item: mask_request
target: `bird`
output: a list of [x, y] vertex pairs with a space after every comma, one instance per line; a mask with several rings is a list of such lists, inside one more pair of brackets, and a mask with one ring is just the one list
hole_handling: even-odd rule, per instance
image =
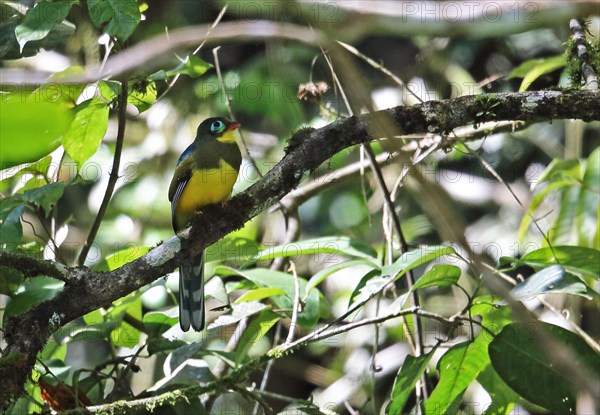
[[[186, 228], [196, 212], [206, 205], [223, 203], [231, 197], [232, 189], [237, 179], [242, 159], [241, 153], [236, 141], [236, 131], [241, 124], [223, 117], [213, 117], [200, 122], [194, 141], [186, 148], [178, 159], [170, 185], [168, 195], [171, 206], [172, 225], [176, 234]], [[202, 331], [205, 326], [204, 283], [204, 251], [201, 254], [181, 262], [179, 268], [179, 303], [180, 327], [184, 332], [189, 330], [190, 326], [197, 331]]]

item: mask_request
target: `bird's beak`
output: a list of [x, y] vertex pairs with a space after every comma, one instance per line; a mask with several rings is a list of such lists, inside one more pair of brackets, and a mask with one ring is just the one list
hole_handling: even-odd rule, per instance
[[239, 122], [233, 121], [231, 122], [230, 122], [226, 129], [228, 131], [232, 131], [238, 129], [241, 125]]

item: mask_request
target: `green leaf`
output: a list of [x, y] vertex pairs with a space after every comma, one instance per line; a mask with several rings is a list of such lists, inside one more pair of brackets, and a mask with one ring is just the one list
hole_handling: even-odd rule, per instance
[[339, 263], [322, 269], [313, 275], [308, 282], [306, 289], [308, 292], [314, 288], [322, 282], [328, 277], [338, 271], [346, 268], [363, 265], [373, 269], [377, 267], [374, 263], [368, 260], [362, 259], [358, 259], [356, 260], [351, 260]]
[[208, 329], [211, 330], [215, 328], [220, 328], [237, 323], [243, 319], [260, 312], [269, 307], [257, 301], [247, 302], [237, 304], [231, 304], [231, 313], [220, 315], [213, 323], [209, 324]]
[[52, 298], [63, 288], [64, 282], [44, 276], [27, 279], [23, 285], [23, 289], [14, 296], [8, 304], [5, 309], [3, 317], [3, 325], [5, 328], [9, 317], [22, 313], [26, 311], [34, 306]]
[[[291, 316], [295, 294], [295, 290], [294, 277], [290, 274], [285, 273], [262, 268], [257, 268], [249, 270], [234, 270], [237, 274], [251, 281], [259, 287], [268, 287], [281, 289], [286, 294], [277, 296], [271, 297], [271, 301], [276, 305], [278, 309], [285, 311], [288, 316]], [[311, 290], [305, 300], [302, 309], [298, 316], [298, 323], [303, 327], [312, 327], [317, 323], [319, 316], [319, 296], [317, 290]], [[307, 282], [304, 278], [298, 277], [300, 289], [299, 295], [301, 299], [306, 290], [306, 286]]]
[[562, 189], [573, 185], [573, 181], [570, 179], [565, 179], [563, 180], [555, 181], [551, 183], [542, 190], [534, 195], [531, 199], [527, 212], [527, 214], [523, 215], [519, 228], [519, 232], [518, 236], [520, 244], [523, 245], [526, 234], [534, 216], [535, 212], [548, 195], [553, 191]]
[[512, 70], [508, 77], [509, 78], [524, 78], [518, 91], [521, 92], [527, 90], [532, 83], [538, 78], [543, 75], [549, 73], [566, 66], [566, 59], [565, 55], [558, 55], [558, 56], [536, 59], [531, 60], [524, 62], [520, 65]]
[[557, 245], [562, 244], [564, 245], [577, 243], [576, 234], [576, 217], [578, 201], [580, 196], [581, 190], [579, 186], [571, 186], [566, 188], [562, 189], [561, 193], [560, 206], [557, 217], [552, 228], [549, 233], [549, 237], [552, 243]]
[[47, 216], [51, 212], [52, 208], [62, 197], [65, 188], [70, 182], [53, 182], [55, 183], [50, 183], [43, 186], [26, 190], [21, 193], [15, 195], [15, 197], [25, 202], [41, 207]]
[[121, 84], [116, 81], [109, 80], [105, 81], [99, 81], [98, 86], [100, 95], [109, 103], [113, 101], [120, 94], [121, 88]]
[[243, 361], [251, 347], [255, 344], [281, 319], [280, 315], [273, 312], [269, 309], [263, 309], [256, 318], [252, 320], [242, 335], [236, 348], [235, 362], [239, 363]]
[[150, 251], [151, 247], [139, 246], [132, 244], [133, 245], [116, 252], [108, 256], [97, 264], [92, 269], [95, 271], [112, 271], [144, 255]]
[[291, 257], [299, 255], [319, 255], [328, 254], [323, 258], [319, 258], [325, 263], [337, 264], [339, 260], [333, 256], [336, 254], [360, 258], [372, 259], [376, 259], [376, 253], [371, 246], [359, 241], [343, 236], [332, 236], [300, 241], [268, 248], [260, 252], [242, 265], [246, 267], [259, 261], [268, 260], [272, 260], [278, 257]]
[[583, 177], [580, 160], [573, 160], [553, 159], [540, 175], [538, 179], [538, 183], [551, 182], [569, 179], [573, 184], [581, 181]]
[[115, 37], [122, 42], [128, 39], [135, 30], [141, 20], [141, 16], [138, 5], [136, 0], [87, 0], [90, 18], [96, 27], [101, 28], [106, 24], [104, 28], [105, 33]]
[[553, 265], [534, 274], [516, 286], [511, 290], [511, 294], [515, 299], [522, 300], [529, 299], [541, 294], [550, 293], [563, 293], [580, 295], [589, 299], [593, 298], [588, 293], [588, 287], [583, 281], [565, 272], [564, 268], [559, 265]]
[[162, 70], [156, 72], [148, 76], [148, 80], [165, 80], [173, 76], [180, 74], [187, 75], [193, 78], [199, 77], [214, 66], [206, 62], [194, 54], [189, 54], [184, 60], [184, 61], [175, 68], [166, 71]]
[[143, 315], [143, 323], [145, 328], [145, 332], [151, 337], [157, 337], [161, 335], [169, 329], [174, 325], [178, 323], [179, 319], [178, 317], [169, 315], [164, 312], [149, 312]]
[[483, 295], [473, 299], [471, 307], [471, 315], [480, 315], [482, 318], [482, 325], [487, 331], [481, 331], [480, 336], [488, 336], [490, 341], [493, 339], [493, 335], [501, 331], [502, 328], [514, 321], [511, 314], [511, 308], [507, 306], [505, 301], [498, 297], [494, 297], [490, 295]]
[[5, 244], [7, 248], [17, 247], [15, 246], [20, 243], [23, 235], [22, 225], [20, 219], [24, 210], [24, 206], [22, 203], [18, 203], [13, 197], [9, 199], [4, 199], [0, 200], [0, 247], [4, 248]]
[[451, 413], [448, 409], [453, 407], [457, 399], [463, 394], [467, 387], [476, 379], [479, 374], [489, 363], [489, 357], [487, 353], [487, 347], [490, 339], [480, 333], [473, 342], [464, 342], [456, 345], [449, 349], [442, 357], [438, 363], [438, 369], [440, 373], [440, 380], [429, 398], [425, 401], [424, 408], [424, 413], [435, 413], [442, 414]]
[[77, 3], [77, 0], [55, 0], [51, 2], [44, 0], [35, 5], [33, 8], [28, 9], [24, 19], [15, 29], [16, 38], [20, 46], [21, 52], [27, 42], [44, 39], [56, 25], [61, 23], [67, 16], [72, 5]]
[[66, 106], [58, 103], [53, 103], [42, 100], [37, 101], [35, 96], [24, 97], [22, 100], [20, 95], [2, 96], [2, 109], [0, 113], [0, 156], [0, 169], [5, 169], [20, 164], [34, 162], [54, 151], [60, 144], [60, 137], [66, 129], [71, 120], [71, 114]]
[[435, 286], [446, 287], [456, 284], [461, 275], [461, 270], [459, 267], [452, 265], [434, 265], [434, 267], [423, 275], [413, 286], [413, 290]]
[[186, 345], [186, 343], [180, 340], [173, 340], [167, 339], [163, 337], [153, 337], [148, 340], [148, 353], [151, 355], [155, 355], [161, 353], [167, 353]]
[[414, 390], [416, 382], [421, 378], [424, 373], [431, 358], [439, 345], [436, 345], [432, 350], [427, 353], [417, 357], [411, 355], [407, 355], [401, 368], [398, 372], [395, 379], [391, 395], [391, 399], [389, 404], [386, 408], [386, 414], [392, 415], [404, 413], [404, 406]]
[[515, 405], [520, 399], [519, 395], [512, 390], [499, 376], [494, 369], [492, 365], [489, 365], [478, 375], [477, 380], [488, 393], [492, 399], [492, 401], [485, 409], [484, 415], [510, 415]]
[[[489, 352], [492, 365], [504, 382], [524, 398], [553, 412], [560, 414], [576, 414], [576, 394], [571, 383], [564, 376], [560, 369], [551, 362], [545, 349], [550, 346], [540, 341], [539, 332], [544, 331], [555, 338], [560, 343], [571, 350], [573, 359], [570, 364], [580, 370], [587, 370], [600, 367], [600, 356], [596, 353], [577, 335], [560, 327], [538, 321], [526, 324], [514, 323], [505, 327], [489, 345]], [[594, 373], [599, 380], [598, 372]]]
[[600, 203], [600, 148], [596, 148], [588, 158], [585, 164], [585, 169], [583, 177], [583, 187], [581, 190], [578, 203], [576, 216], [579, 240], [579, 244], [585, 246], [592, 248], [594, 247], [594, 234], [591, 230], [597, 229], [599, 225], [597, 213]]
[[123, 321], [125, 313], [141, 321], [142, 319], [142, 307], [141, 298], [138, 292], [134, 292], [116, 301], [107, 309], [99, 309], [86, 314], [83, 318], [85, 322], [89, 327], [81, 330], [81, 332], [89, 336], [89, 329], [92, 333], [99, 330], [106, 338], [110, 333], [111, 339], [116, 346], [128, 347], [132, 347], [138, 342], [140, 334], [139, 331]]
[[58, 342], [54, 339], [51, 339], [44, 347], [40, 353], [38, 357], [43, 361], [47, 361], [51, 359], [57, 359], [63, 361], [65, 360], [67, 349], [67, 343], [62, 343]]
[[142, 85], [138, 85], [134, 82], [129, 82], [130, 88], [130, 92], [128, 96], [127, 102], [133, 105], [137, 108], [140, 113], [145, 111], [150, 108], [152, 104], [156, 101], [157, 95], [157, 91], [155, 83], [153, 81], [145, 84], [143, 81]]
[[555, 246], [543, 248], [530, 252], [523, 256], [519, 262], [538, 268], [557, 264], [561, 265], [568, 271], [597, 279], [600, 279], [600, 251], [590, 248], [575, 246]]
[[240, 303], [244, 302], [261, 300], [267, 298], [278, 295], [285, 295], [285, 291], [279, 288], [263, 287], [265, 288], [259, 288], [249, 291], [241, 296], [235, 300], [235, 303]]
[[418, 248], [410, 251], [403, 254], [392, 264], [382, 268], [381, 273], [383, 275], [390, 275], [395, 281], [410, 270], [444, 255], [450, 255], [456, 253], [453, 248], [446, 246], [429, 246], [424, 248]]
[[62, 142], [65, 149], [68, 154], [77, 164], [79, 168], [96, 152], [106, 132], [108, 126], [109, 108], [108, 104], [99, 98], [93, 98], [80, 104], [75, 107], [75, 117], [66, 131], [63, 136]]
[[365, 273], [351, 294], [349, 299], [348, 308], [351, 308], [354, 303], [365, 301], [372, 295], [380, 291], [383, 287], [391, 282], [390, 278], [381, 276], [380, 270], [375, 269]]

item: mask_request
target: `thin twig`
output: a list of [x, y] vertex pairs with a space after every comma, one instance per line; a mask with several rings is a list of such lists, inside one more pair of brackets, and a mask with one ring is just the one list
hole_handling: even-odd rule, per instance
[[297, 322], [298, 314], [300, 306], [300, 290], [299, 279], [296, 270], [295, 263], [290, 260], [290, 267], [294, 280], [294, 297], [292, 313], [291, 321], [289, 331], [284, 344], [290, 344], [293, 340], [294, 336], [294, 332], [297, 326]]
[[104, 197], [86, 241], [80, 254], [78, 260], [78, 265], [81, 266], [85, 263], [88, 253], [94, 241], [111, 199], [119, 176], [120, 163], [125, 131], [127, 112], [128, 84], [126, 80], [121, 83], [121, 92], [118, 103], [118, 129], [116, 141], [115, 151], [112, 168]]
[[353, 46], [343, 42], [337, 40], [337, 43], [353, 54], [361, 59], [366, 62], [374, 68], [379, 70], [386, 75], [392, 79], [402, 89], [407, 91], [420, 102], [422, 103], [423, 101], [420, 97], [407, 87], [405, 83], [397, 76], [381, 64], [376, 62], [371, 58], [365, 55]]
[[[228, 7], [226, 3], [225, 6], [221, 10], [219, 14], [215, 20], [210, 27], [208, 27], [205, 34], [204, 39], [200, 44], [193, 52], [194, 55], [198, 53], [206, 42], [207, 38], [211, 32], [217, 25], [220, 22], [226, 11]], [[177, 73], [173, 78], [168, 84], [168, 85], [164, 92], [158, 97], [156, 101], [158, 101], [165, 97], [169, 91], [173, 88], [175, 84], [181, 75], [182, 74]], [[169, 36], [167, 31], [166, 36], [168, 40]], [[178, 57], [180, 60], [182, 59]]]
[[[221, 70], [219, 62], [218, 51], [221, 47], [219, 46], [215, 48], [214, 47], [213, 51], [216, 73], [221, 86], [221, 91], [223, 99], [229, 115], [231, 120], [235, 119], [232, 109], [229, 95], [227, 94], [226, 85], [222, 76]], [[257, 173], [260, 177], [264, 177], [258, 166], [255, 160], [251, 155], [247, 143], [241, 130], [238, 131], [243, 148], [247, 158], [251, 163]]]
[[[266, 389], [272, 368], [275, 362], [275, 359], [269, 359], [267, 364], [265, 368], [264, 374], [259, 388], [256, 392], [266, 394], [268, 393]], [[274, 336], [273, 343], [273, 349], [279, 344], [279, 340], [281, 335], [282, 325], [280, 320], [277, 324]], [[259, 406], [257, 401], [253, 411], [253, 415], [258, 415], [258, 410]]]
[[[396, 212], [388, 189], [380, 169], [376, 162], [375, 156], [370, 143], [362, 145], [365, 150], [370, 162], [379, 190], [382, 194], [387, 209], [399, 239], [400, 245], [400, 254], [406, 252], [407, 248], [407, 244], [402, 231], [399, 218]], [[321, 47], [325, 58], [336, 84], [343, 95], [347, 108], [351, 115], [356, 111], [347, 98], [342, 85], [334, 69], [330, 58]], [[423, 331], [418, 315], [414, 320], [414, 325], [416, 334], [415, 345], [415, 354], [417, 357], [421, 355], [423, 350]], [[412, 271], [408, 270], [405, 275], [412, 303], [416, 307], [420, 307], [420, 301], [417, 293], [411, 288], [414, 284], [414, 277]], [[416, 391], [422, 391], [423, 397], [427, 398], [428, 394], [426, 383], [422, 381]], [[356, 95], [364, 97], [366, 94], [360, 94], [362, 85], [357, 76], [350, 76], [350, 78], [356, 80], [355, 85], [359, 91]], [[342, 65], [347, 73], [353, 70], [352, 64]], [[374, 109], [368, 100], [364, 100], [370, 112], [374, 112]], [[388, 243], [392, 243], [393, 238]]]

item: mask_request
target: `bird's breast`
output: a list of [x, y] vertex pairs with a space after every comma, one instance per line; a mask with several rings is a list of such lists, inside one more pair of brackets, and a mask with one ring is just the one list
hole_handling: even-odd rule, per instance
[[179, 222], [187, 223], [193, 213], [203, 206], [210, 204], [220, 203], [229, 199], [233, 186], [237, 180], [238, 172], [236, 169], [221, 159], [217, 168], [192, 170], [192, 174], [178, 201], [175, 214]]

